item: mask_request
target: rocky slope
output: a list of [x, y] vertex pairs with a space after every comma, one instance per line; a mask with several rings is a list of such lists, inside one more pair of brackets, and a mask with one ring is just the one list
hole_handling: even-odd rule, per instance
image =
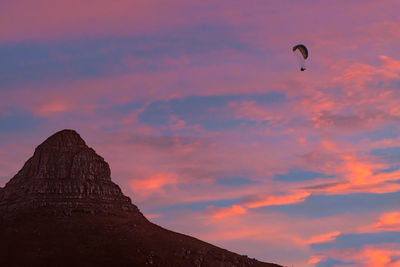
[[0, 197], [0, 209], [9, 213], [33, 209], [39, 207], [48, 207], [55, 211], [68, 213], [79, 210], [92, 213], [114, 210], [137, 210], [128, 197], [123, 195], [118, 185], [111, 181], [109, 165], [93, 149], [88, 147], [81, 137], [73, 130], [63, 130], [50, 137], [36, 148], [33, 156], [27, 161], [23, 167], [6, 185]]
[[118, 185], [111, 181], [109, 165], [92, 148], [88, 147], [81, 137], [74, 130], [63, 130], [50, 137], [37, 147], [33, 155], [22, 168], [0, 191], [0, 266], [213, 266], [279, 266], [272, 264], [264, 263], [239, 255], [187, 236], [164, 229], [150, 222], [144, 217], [136, 206], [132, 204], [129, 198], [123, 195]]

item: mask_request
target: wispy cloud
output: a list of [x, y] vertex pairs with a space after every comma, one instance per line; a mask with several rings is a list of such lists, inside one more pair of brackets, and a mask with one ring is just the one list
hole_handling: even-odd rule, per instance
[[306, 192], [294, 192], [292, 193], [287, 195], [283, 195], [259, 196], [256, 200], [247, 202], [246, 205], [250, 208], [256, 208], [268, 206], [275, 206], [292, 204], [302, 202], [309, 196], [310, 196], [310, 193]]

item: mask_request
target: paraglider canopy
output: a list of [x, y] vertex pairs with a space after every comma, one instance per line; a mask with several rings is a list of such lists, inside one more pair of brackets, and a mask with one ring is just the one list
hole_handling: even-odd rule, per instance
[[309, 58], [308, 57], [308, 49], [303, 44], [299, 44], [297, 45], [292, 48], [293, 52], [296, 52], [294, 51], [299, 50], [304, 58], [305, 59]]
[[308, 50], [305, 45], [301, 44], [297, 44], [299, 45], [295, 45], [292, 49], [293, 52], [295, 52], [299, 62], [301, 68], [299, 69], [302, 71], [306, 70], [305, 69], [305, 61], [308, 57]]

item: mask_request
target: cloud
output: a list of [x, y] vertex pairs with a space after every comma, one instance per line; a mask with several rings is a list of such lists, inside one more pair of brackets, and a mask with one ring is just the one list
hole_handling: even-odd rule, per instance
[[320, 243], [332, 241], [336, 239], [336, 237], [340, 235], [342, 233], [339, 231], [336, 231], [332, 232], [319, 235], [314, 236], [309, 239], [308, 242], [309, 243], [311, 244], [316, 243]]
[[239, 103], [237, 102], [233, 102], [229, 103], [229, 106], [235, 110], [236, 116], [235, 114], [236, 117], [242, 119], [240, 118], [248, 119], [254, 121], [260, 122], [267, 121], [277, 121], [283, 118], [282, 117], [282, 116], [273, 111], [261, 106], [258, 106], [255, 101], [244, 101]]
[[302, 191], [298, 192], [294, 192], [290, 194], [284, 195], [257, 196], [257, 200], [251, 201], [247, 201], [246, 200], [245, 205], [250, 208], [257, 208], [269, 206], [276, 206], [293, 204], [303, 202], [306, 198], [310, 196], [310, 193]]
[[152, 214], [144, 214], [145, 217], [150, 220], [161, 217], [163, 215], [158, 213], [154, 213]]
[[[85, 4], [75, 0], [69, 1], [60, 1], [56, 6], [52, 1], [46, 0], [40, 0], [34, 4], [29, 1], [21, 1], [17, 3], [8, 1], [3, 7], [0, 14], [2, 27], [0, 28], [3, 33], [0, 42], [11, 41], [61, 39], [75, 38], [85, 36], [90, 36], [90, 37], [102, 35], [123, 36], [145, 33], [150, 31], [159, 32], [161, 28], [165, 30], [177, 27], [182, 26], [185, 21], [189, 21], [190, 17], [198, 23], [200, 18], [188, 12], [192, 8], [196, 8], [199, 4], [189, 5], [181, 1], [174, 1], [166, 5], [162, 3], [149, 3], [129, 2], [117, 0], [111, 5], [106, 1], [98, 1], [95, 6], [88, 3]], [[179, 6], [179, 12], [182, 16], [177, 20], [177, 6]]]
[[233, 205], [229, 208], [222, 208], [214, 212], [212, 216], [217, 219], [229, 216], [237, 215], [241, 215], [246, 213], [246, 209], [239, 205]]
[[366, 248], [362, 250], [358, 256], [365, 265], [367, 267], [395, 267], [400, 265], [400, 261], [398, 258], [400, 255], [399, 251], [394, 251], [383, 249], [376, 248], [372, 247], [366, 247]]
[[400, 212], [390, 212], [392, 213], [387, 213], [382, 215], [380, 218], [379, 222], [376, 225], [377, 228], [384, 229], [387, 231], [400, 231]]
[[391, 172], [382, 172], [386, 164], [379, 162], [375, 158], [365, 157], [352, 153], [338, 152], [343, 151], [341, 147], [338, 147], [331, 142], [323, 141], [322, 144], [328, 149], [334, 153], [333, 157], [337, 157], [337, 160], [333, 162], [335, 167], [334, 174], [335, 172], [336, 176], [342, 178], [328, 183], [310, 185], [304, 188], [316, 193], [332, 194], [349, 193], [361, 192], [380, 193], [388, 193], [400, 190], [398, 184], [394, 183], [398, 178], [399, 173], [396, 169]]
[[359, 227], [359, 231], [363, 233], [374, 232], [395, 231], [399, 231], [400, 233], [400, 212], [395, 211], [393, 212], [388, 212], [380, 215], [378, 222], [375, 223], [370, 225]]
[[134, 192], [138, 192], [142, 194], [150, 194], [157, 191], [161, 190], [164, 186], [175, 185], [178, 183], [178, 179], [175, 174], [167, 173], [158, 173], [148, 178], [141, 180], [136, 180], [134, 179], [130, 181], [130, 184]]
[[310, 264], [316, 264], [321, 261], [320, 257], [316, 256], [314, 256], [310, 258], [308, 262]]
[[368, 128], [372, 126], [375, 127], [379, 124], [392, 121], [394, 122], [399, 121], [399, 117], [388, 114], [378, 110], [372, 111], [368, 111], [360, 110], [357, 115], [337, 114], [333, 114], [328, 111], [322, 111], [320, 115], [313, 119], [315, 124], [314, 126], [317, 128], [330, 128], [347, 130], [356, 131], [368, 130]]
[[[266, 116], [265, 105], [277, 105], [273, 102], [282, 102], [285, 96], [279, 93], [272, 92], [264, 94], [233, 94], [217, 95], [195, 96], [190, 96], [182, 98], [174, 98], [168, 101], [156, 101], [152, 103], [140, 114], [139, 118], [140, 122], [156, 126], [169, 124], [171, 116], [178, 120], [182, 120], [189, 125], [200, 125], [208, 130], [225, 130], [233, 128], [237, 128], [244, 124], [251, 125], [251, 121], [279, 120], [281, 117], [269, 111], [270, 115]], [[265, 104], [256, 108], [257, 102]], [[231, 116], [233, 111], [237, 114], [233, 117]]]
[[50, 102], [39, 104], [41, 105], [36, 106], [34, 110], [32, 111], [37, 115], [43, 117], [53, 116], [55, 114], [72, 110], [73, 109], [73, 105], [67, 103], [62, 100], [50, 100]]
[[378, 267], [395, 267], [399, 266], [400, 262], [399, 257], [400, 256], [398, 244], [394, 244], [386, 243], [388, 244], [371, 245], [367, 245], [360, 248], [336, 249], [330, 251], [326, 251], [324, 255], [316, 255], [322, 260], [315, 266], [322, 266], [320, 267], [331, 266], [355, 266]]

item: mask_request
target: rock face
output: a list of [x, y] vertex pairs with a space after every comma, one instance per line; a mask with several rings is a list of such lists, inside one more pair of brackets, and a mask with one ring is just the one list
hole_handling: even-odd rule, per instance
[[260, 262], [225, 250], [191, 237], [167, 230], [148, 221], [132, 203], [129, 198], [123, 195], [118, 185], [111, 181], [109, 165], [93, 149], [88, 147], [79, 135], [74, 130], [63, 130], [50, 137], [37, 147], [33, 155], [22, 168], [0, 191], [0, 266], [163, 266], [187, 266], [206, 267], [225, 266], [233, 267], [262, 266], [280, 266], [273, 264]]
[[0, 208], [8, 212], [15, 212], [34, 209], [40, 207], [48, 207], [57, 212], [71, 213], [78, 210], [91, 213], [115, 211], [116, 210], [137, 211], [136, 206], [132, 205], [130, 199], [123, 195], [119, 186], [112, 182], [110, 176], [111, 172], [108, 163], [91, 148], [87, 146], [79, 134], [72, 130], [64, 130], [54, 134], [37, 147], [32, 157], [28, 160], [20, 171], [8, 182], [0, 195]]

